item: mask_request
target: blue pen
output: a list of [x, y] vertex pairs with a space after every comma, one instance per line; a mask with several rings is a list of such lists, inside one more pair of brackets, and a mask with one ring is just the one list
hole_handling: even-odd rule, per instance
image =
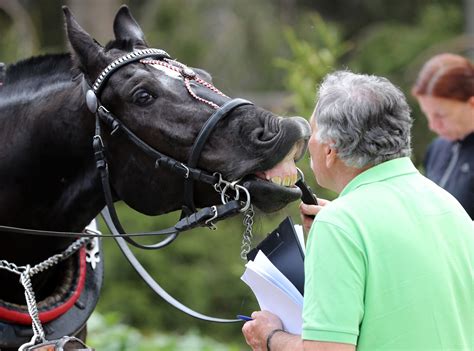
[[241, 320], [245, 321], [249, 321], [254, 320], [251, 317], [243, 315], [237, 315], [236, 317]]

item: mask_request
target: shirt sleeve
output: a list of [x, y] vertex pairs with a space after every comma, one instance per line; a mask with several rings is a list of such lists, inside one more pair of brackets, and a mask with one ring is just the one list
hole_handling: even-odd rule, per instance
[[359, 332], [359, 328], [364, 312], [364, 295], [366, 264], [365, 255], [357, 240], [338, 226], [330, 223], [316, 220], [313, 224], [309, 237], [305, 260], [305, 289], [303, 313], [303, 326], [302, 339], [309, 340], [348, 343], [356, 345]]

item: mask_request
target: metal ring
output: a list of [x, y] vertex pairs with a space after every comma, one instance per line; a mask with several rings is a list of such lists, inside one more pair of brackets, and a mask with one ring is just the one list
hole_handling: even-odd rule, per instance
[[225, 198], [226, 192], [228, 188], [230, 185], [230, 183], [227, 183], [224, 188], [221, 192], [221, 200], [222, 204], [227, 204], [227, 202]]
[[237, 191], [241, 189], [242, 190], [244, 191], [247, 197], [247, 199], [246, 203], [244, 207], [240, 209], [240, 212], [244, 212], [248, 210], [251, 204], [251, 198], [248, 189], [242, 186], [237, 184], [235, 187], [236, 187]]

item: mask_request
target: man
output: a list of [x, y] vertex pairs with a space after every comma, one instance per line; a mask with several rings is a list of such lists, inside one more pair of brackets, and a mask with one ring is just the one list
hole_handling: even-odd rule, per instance
[[317, 214], [309, 234], [305, 262], [305, 287], [302, 336], [284, 332], [279, 318], [267, 311], [253, 312], [252, 321], [246, 322], [242, 330], [248, 344], [255, 350], [339, 350], [473, 350], [473, 281], [474, 229], [471, 219], [455, 198], [419, 173], [410, 160], [410, 129], [412, 123], [409, 108], [403, 94], [386, 79], [343, 71], [328, 75], [320, 87], [318, 101], [311, 120], [313, 131], [309, 144], [312, 169], [319, 184], [340, 194], [337, 199], [319, 206], [301, 205], [305, 228], [311, 223], [309, 214]]

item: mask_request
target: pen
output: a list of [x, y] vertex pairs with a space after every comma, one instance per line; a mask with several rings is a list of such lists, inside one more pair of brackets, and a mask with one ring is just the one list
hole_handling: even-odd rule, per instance
[[245, 321], [249, 321], [254, 320], [251, 317], [243, 315], [237, 315], [236, 317], [241, 320]]

